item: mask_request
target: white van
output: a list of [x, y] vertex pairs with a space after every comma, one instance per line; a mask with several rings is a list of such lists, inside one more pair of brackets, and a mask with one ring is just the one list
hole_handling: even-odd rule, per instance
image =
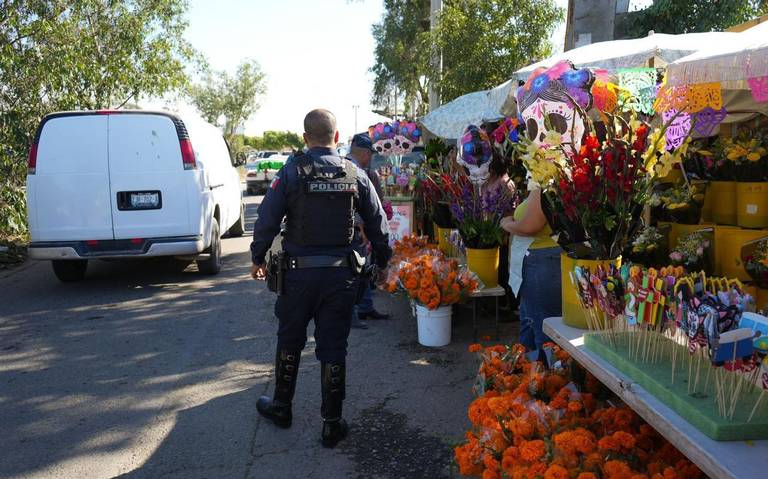
[[29, 257], [52, 261], [54, 273], [61, 281], [75, 281], [85, 277], [88, 259], [136, 258], [166, 256], [195, 259], [201, 273], [216, 274], [221, 268], [221, 235], [227, 231], [235, 237], [244, 233], [244, 210], [239, 176], [226, 143], [218, 129], [200, 119], [181, 117], [166, 112], [128, 111], [85, 111], [53, 113], [42, 119], [29, 154], [27, 182], [27, 202], [30, 237]]

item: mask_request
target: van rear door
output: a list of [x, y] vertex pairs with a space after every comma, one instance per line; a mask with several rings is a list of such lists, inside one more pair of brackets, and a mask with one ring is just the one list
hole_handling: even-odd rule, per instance
[[194, 180], [195, 172], [184, 169], [178, 132], [173, 120], [167, 115], [123, 112], [109, 115], [109, 162], [113, 207], [112, 216], [115, 239], [152, 238], [189, 235], [195, 233], [190, 224], [188, 210], [188, 196], [194, 199], [194, 193], [186, 190], [197, 184]]
[[114, 238], [111, 210], [111, 198], [108, 163], [108, 116], [63, 113], [47, 117], [40, 130], [37, 142], [37, 161], [35, 174], [28, 176], [29, 214], [35, 216], [30, 222], [33, 241], [66, 241], [109, 240]]

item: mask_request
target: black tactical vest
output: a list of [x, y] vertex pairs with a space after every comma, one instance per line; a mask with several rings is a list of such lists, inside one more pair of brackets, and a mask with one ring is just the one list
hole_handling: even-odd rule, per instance
[[310, 155], [302, 155], [297, 161], [298, 176], [300, 185], [297, 197], [288, 205], [285, 238], [293, 243], [305, 246], [350, 246], [354, 235], [354, 211], [358, 193], [357, 186], [357, 170], [353, 163], [343, 159], [343, 166], [339, 166], [315, 163]]

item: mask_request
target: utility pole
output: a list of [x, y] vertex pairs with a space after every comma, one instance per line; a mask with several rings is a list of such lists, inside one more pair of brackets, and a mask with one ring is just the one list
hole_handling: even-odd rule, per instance
[[353, 105], [352, 107], [354, 111], [354, 134], [358, 134], [358, 113], [359, 105]]
[[[429, 111], [433, 111], [440, 106], [440, 100], [439, 93], [434, 80], [431, 80], [429, 87]], [[430, 29], [434, 30], [436, 26], [437, 18], [442, 9], [442, 0], [430, 0]], [[442, 57], [441, 52], [436, 49], [433, 50], [431, 60], [433, 69], [438, 72], [438, 78], [442, 68]]]

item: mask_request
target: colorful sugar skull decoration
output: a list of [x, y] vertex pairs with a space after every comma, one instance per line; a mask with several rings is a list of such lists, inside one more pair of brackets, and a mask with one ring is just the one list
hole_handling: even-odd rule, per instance
[[548, 135], [557, 136], [562, 145], [571, 144], [578, 151], [585, 129], [584, 119], [576, 110], [576, 104], [585, 112], [592, 107], [593, 100], [591, 89], [595, 79], [593, 73], [588, 69], [576, 69], [569, 61], [561, 61], [549, 69], [539, 68], [532, 73], [525, 85], [518, 88], [516, 95], [519, 115], [526, 128], [526, 135], [533, 142], [541, 146], [547, 144], [546, 139]]
[[477, 126], [473, 125], [469, 125], [465, 130], [460, 141], [460, 154], [457, 160], [460, 164], [466, 167], [469, 173], [470, 179], [473, 183], [480, 184], [485, 182], [489, 175], [489, 168], [491, 161], [492, 153], [490, 140], [486, 132]]
[[386, 155], [401, 155], [410, 153], [413, 149], [421, 140], [421, 131], [416, 123], [395, 121], [391, 123], [379, 123], [369, 128], [369, 134], [372, 140], [374, 148], [379, 154]]

